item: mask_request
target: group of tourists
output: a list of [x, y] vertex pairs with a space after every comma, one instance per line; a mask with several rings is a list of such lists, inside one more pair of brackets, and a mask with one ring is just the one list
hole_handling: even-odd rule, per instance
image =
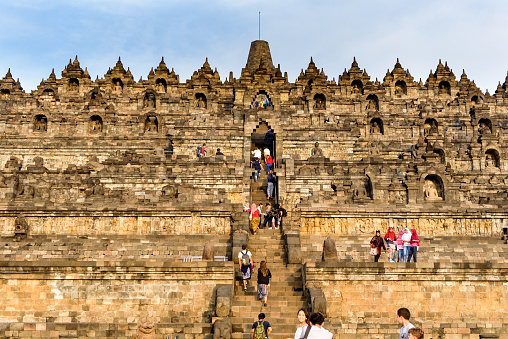
[[[196, 154], [197, 158], [204, 157], [205, 157], [207, 153], [206, 148], [206, 143], [201, 144], [203, 145], [197, 147], [196, 150]], [[222, 155], [223, 156], [224, 156], [224, 152], [223, 154], [220, 148], [217, 148], [216, 151], [215, 155], [218, 156]]]
[[375, 236], [370, 240], [371, 248], [370, 254], [374, 257], [374, 262], [378, 262], [382, 251], [387, 252], [388, 248], [388, 256], [390, 262], [412, 262], [410, 261], [417, 262], [417, 254], [420, 242], [416, 229], [410, 229], [406, 228], [398, 231], [398, 235], [394, 232], [394, 228], [390, 226], [387, 233], [385, 234], [384, 238], [381, 237], [381, 233], [378, 229]]
[[268, 174], [273, 173], [273, 169], [274, 161], [271, 155], [270, 149], [267, 147], [265, 147], [262, 153], [260, 148], [257, 148], [252, 151], [253, 158], [252, 162], [252, 166], [254, 169], [254, 181], [256, 182], [261, 175], [261, 171], [264, 169], [261, 160], [266, 164], [266, 169]]
[[[257, 230], [260, 229], [266, 228], [267, 224], [269, 229], [279, 229], [282, 224], [283, 218], [287, 217], [287, 211], [283, 207], [281, 203], [277, 203], [273, 207], [270, 202], [265, 204], [265, 213], [262, 212], [262, 205], [258, 206], [254, 203], [250, 206], [247, 202], [243, 207], [243, 211], [250, 213], [249, 217], [250, 221], [250, 226], [251, 232], [255, 235], [257, 234]], [[265, 216], [264, 217], [263, 223], [261, 226], [261, 215]]]
[[[330, 331], [326, 330], [323, 326], [325, 319], [323, 315], [318, 312], [309, 314], [309, 312], [303, 308], [297, 312], [298, 325], [293, 339], [332, 339], [333, 335]], [[403, 325], [400, 329], [400, 339], [424, 339], [424, 331], [410, 323], [410, 311], [406, 308], [400, 308], [397, 312], [397, 321], [399, 325]], [[270, 323], [266, 319], [266, 315], [263, 313], [259, 313], [257, 321], [252, 324], [251, 339], [267, 339], [273, 330]]]
[[[263, 301], [263, 306], [267, 307], [268, 290], [269, 284], [272, 277], [270, 270], [267, 267], [266, 261], [261, 261], [258, 269], [257, 280], [257, 293], [258, 299]], [[239, 252], [238, 257], [240, 269], [242, 276], [243, 286], [243, 290], [246, 291], [248, 283], [252, 276], [252, 272], [254, 268], [254, 263], [252, 258], [252, 254], [247, 248], [247, 244], [242, 244], [242, 250]]]

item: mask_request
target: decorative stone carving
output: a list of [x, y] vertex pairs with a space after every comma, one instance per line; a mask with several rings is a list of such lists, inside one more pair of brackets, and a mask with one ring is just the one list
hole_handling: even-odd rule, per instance
[[154, 322], [148, 317], [146, 317], [141, 319], [138, 323], [138, 327], [137, 332], [134, 336], [133, 334], [133, 339], [156, 339], [155, 327]]
[[21, 181], [19, 177], [16, 177], [14, 180], [13, 193], [14, 191], [14, 197], [29, 198], [33, 198], [34, 196], [34, 188], [30, 185], [26, 185]]
[[28, 223], [24, 217], [25, 216], [19, 215], [15, 220], [14, 230], [15, 240], [16, 241], [20, 241], [26, 238], [28, 234], [29, 230], [29, 226]]
[[164, 153], [166, 156], [170, 156], [173, 155], [174, 150], [173, 145], [173, 143], [171, 139], [168, 139], [168, 146], [166, 147], [164, 147]]
[[203, 96], [200, 95], [196, 97], [195, 102], [195, 106], [196, 108], [200, 108], [202, 109], [206, 108], [206, 103], [203, 97]]
[[164, 196], [168, 198], [173, 199], [178, 197], [178, 189], [176, 186], [172, 185], [167, 185], [163, 187], [162, 188], [162, 196]]
[[231, 339], [232, 337], [232, 325], [230, 319], [217, 319], [214, 323], [214, 331], [213, 338], [216, 339]]
[[315, 142], [315, 145], [313, 149], [311, 149], [311, 156], [314, 157], [322, 157], [323, 155], [323, 151], [319, 146], [319, 142]]
[[371, 186], [370, 179], [367, 178], [363, 180], [356, 184], [356, 186], [353, 191], [353, 200], [368, 200], [372, 199], [371, 192]]
[[17, 171], [21, 169], [22, 165], [22, 161], [20, 161], [17, 157], [13, 156], [12, 155], [8, 161], [7, 161], [5, 165], [5, 169], [9, 171]]
[[145, 97], [144, 103], [144, 107], [147, 108], [152, 109], [150, 108], [155, 108], [155, 95], [152, 93], [147, 93]]
[[424, 191], [425, 195], [425, 200], [434, 201], [444, 200], [443, 199], [441, 191], [440, 193], [441, 190], [438, 183], [435, 180], [431, 179], [425, 179]]
[[321, 98], [316, 98], [314, 108], [319, 110], [324, 108], [323, 101]]
[[89, 178], [87, 181], [87, 185], [88, 187], [86, 191], [86, 192], [88, 196], [93, 195], [98, 196], [102, 196], [105, 194], [105, 190], [104, 186], [100, 183], [100, 179]]
[[156, 117], [152, 116], [148, 116], [146, 119], [145, 124], [145, 132], [157, 132], [158, 130], [158, 122]]
[[102, 120], [99, 116], [93, 116], [90, 118], [89, 125], [89, 132], [92, 133], [101, 133], [103, 129], [103, 125]]
[[377, 121], [373, 121], [371, 124], [370, 133], [373, 134], [377, 134], [381, 133], [381, 130]]
[[34, 131], [42, 132], [46, 132], [47, 130], [47, 120], [46, 116], [42, 115], [38, 115], [35, 117], [34, 126]]

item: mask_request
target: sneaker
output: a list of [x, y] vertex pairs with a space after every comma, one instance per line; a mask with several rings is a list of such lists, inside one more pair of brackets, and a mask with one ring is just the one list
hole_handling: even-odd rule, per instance
[[269, 229], [272, 229], [272, 227], [269, 227]]
[[244, 287], [244, 291], [247, 291], [247, 287]]

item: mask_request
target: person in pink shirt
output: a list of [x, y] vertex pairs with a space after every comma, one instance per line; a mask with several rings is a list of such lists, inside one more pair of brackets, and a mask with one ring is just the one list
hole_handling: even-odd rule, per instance
[[417, 262], [417, 252], [420, 241], [418, 237], [417, 233], [415, 229], [411, 229], [411, 237], [409, 253], [408, 255], [407, 262], [411, 262], [411, 258], [413, 258], [413, 262]]
[[398, 262], [405, 262], [406, 260], [406, 258], [404, 254], [404, 244], [402, 239], [402, 235], [405, 233], [401, 230], [399, 230], [398, 236], [396, 241], [398, 254]]

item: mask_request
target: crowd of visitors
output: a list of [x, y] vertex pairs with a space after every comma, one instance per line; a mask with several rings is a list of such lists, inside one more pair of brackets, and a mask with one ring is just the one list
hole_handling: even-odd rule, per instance
[[[374, 258], [374, 262], [378, 262], [382, 251], [387, 252], [388, 247], [388, 256], [389, 262], [417, 262], [417, 254], [420, 242], [416, 229], [410, 229], [406, 228], [403, 230], [399, 230], [397, 237], [393, 227], [389, 227], [388, 231], [382, 239], [380, 230], [376, 230], [376, 235], [370, 240], [371, 248], [370, 253]], [[386, 246], [384, 245], [386, 240]]]
[[[309, 314], [309, 312], [303, 308], [297, 312], [298, 325], [294, 335], [294, 339], [332, 339], [334, 335], [323, 327], [325, 320], [324, 316], [321, 313], [317, 312]], [[398, 324], [403, 326], [399, 330], [401, 339], [424, 339], [424, 333], [422, 329], [416, 327], [409, 322], [410, 316], [410, 311], [406, 308], [400, 308], [397, 312], [397, 320]], [[252, 326], [251, 339], [266, 339], [273, 331], [271, 324], [266, 319], [266, 315], [263, 313], [259, 313], [257, 322], [254, 322]]]
[[[283, 219], [287, 216], [287, 211], [283, 207], [281, 203], [275, 204], [272, 207], [271, 203], [265, 203], [265, 213], [262, 212], [262, 205], [258, 206], [254, 203], [250, 206], [247, 202], [243, 207], [243, 211], [250, 213], [249, 217], [250, 221], [250, 228], [252, 233], [256, 235], [258, 229], [264, 229], [268, 224], [268, 229], [278, 229], [281, 227]], [[263, 215], [263, 222], [261, 225], [261, 215]]]

